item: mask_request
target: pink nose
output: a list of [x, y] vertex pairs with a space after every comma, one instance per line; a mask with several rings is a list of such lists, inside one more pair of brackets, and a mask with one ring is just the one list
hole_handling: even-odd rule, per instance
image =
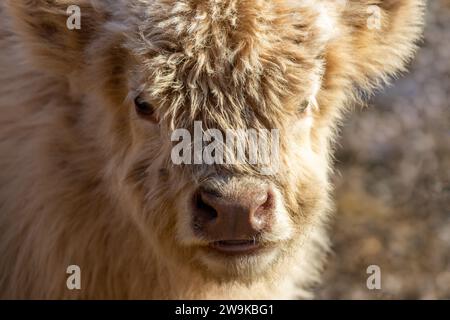
[[274, 214], [274, 201], [273, 193], [269, 187], [255, 187], [250, 190], [245, 191], [233, 196], [225, 196], [216, 190], [206, 189], [200, 188], [194, 197], [193, 220], [193, 227], [195, 232], [199, 235], [213, 241], [244, 240], [252, 239], [262, 231], [269, 228]]

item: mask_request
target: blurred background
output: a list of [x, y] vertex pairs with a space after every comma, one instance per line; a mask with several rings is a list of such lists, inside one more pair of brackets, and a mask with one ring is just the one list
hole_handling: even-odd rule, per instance
[[[416, 58], [411, 64], [410, 72], [394, 81], [390, 88], [377, 93], [367, 108], [357, 108], [348, 118], [343, 128], [336, 159], [337, 170], [334, 177], [337, 212], [330, 231], [333, 247], [322, 284], [317, 290], [316, 298], [324, 299], [450, 299], [450, 0], [428, 0], [427, 21], [424, 41]], [[369, 265], [378, 265], [381, 269], [381, 290], [368, 290], [366, 286], [367, 275], [366, 270]]]

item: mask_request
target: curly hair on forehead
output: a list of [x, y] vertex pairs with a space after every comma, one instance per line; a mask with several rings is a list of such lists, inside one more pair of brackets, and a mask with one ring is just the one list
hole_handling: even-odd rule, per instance
[[[283, 118], [284, 114], [293, 112], [285, 102], [286, 98], [296, 95], [300, 100], [306, 96], [314, 81], [321, 75], [322, 61], [317, 58], [324, 47], [315, 36], [320, 31], [312, 23], [318, 13], [305, 8], [302, 13], [281, 7], [274, 7], [273, 3], [253, 1], [252, 7], [245, 1], [202, 2], [198, 1], [182, 1], [173, 6], [168, 0], [166, 9], [161, 2], [146, 10], [144, 18], [128, 46], [145, 67], [146, 87], [149, 97], [158, 100], [162, 108], [161, 112], [174, 118], [193, 121], [203, 114], [205, 123], [208, 119], [215, 118], [215, 122], [224, 125], [233, 124], [239, 127], [245, 127], [249, 125], [241, 122], [253, 120], [238, 116], [248, 109], [257, 115], [264, 116], [271, 113], [275, 119]], [[184, 126], [178, 122], [177, 127]]]

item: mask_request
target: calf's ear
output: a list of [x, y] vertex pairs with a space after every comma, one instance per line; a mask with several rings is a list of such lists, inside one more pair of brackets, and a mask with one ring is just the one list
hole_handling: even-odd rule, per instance
[[32, 62], [37, 66], [47, 71], [59, 73], [68, 73], [79, 68], [84, 64], [83, 57], [87, 46], [95, 36], [103, 18], [102, 14], [94, 8], [91, 0], [6, 0], [6, 8], [12, 19], [12, 28], [21, 38], [25, 48], [30, 53]]
[[406, 64], [410, 61], [416, 50], [418, 41], [422, 35], [425, 0], [341, 0], [331, 1], [327, 0], [334, 13], [337, 21], [336, 35], [330, 43], [327, 54], [332, 71], [330, 76], [345, 77], [347, 82], [368, 91], [387, 81], [389, 77], [404, 69]]

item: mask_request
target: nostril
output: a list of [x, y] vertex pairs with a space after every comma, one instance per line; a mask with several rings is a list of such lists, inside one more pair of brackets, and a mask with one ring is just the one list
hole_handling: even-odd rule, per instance
[[275, 200], [274, 195], [270, 189], [263, 196], [259, 197], [255, 205], [255, 210], [251, 216], [251, 220], [254, 228], [258, 230], [264, 229], [270, 226], [271, 221], [273, 217], [272, 216], [275, 209]]
[[256, 195], [255, 193], [253, 201], [256, 208], [261, 208], [261, 207], [265, 208], [268, 203], [269, 199], [269, 193], [265, 192], [257, 194]]
[[268, 210], [272, 209], [275, 205], [275, 202], [273, 193], [269, 190], [266, 194], [265, 196], [265, 200], [260, 207], [261, 208], [264, 210]]
[[216, 210], [211, 206], [204, 201], [201, 193], [197, 193], [195, 197], [195, 207], [197, 212], [202, 214], [201, 215], [205, 218], [206, 218], [210, 220], [216, 219], [218, 215]]

